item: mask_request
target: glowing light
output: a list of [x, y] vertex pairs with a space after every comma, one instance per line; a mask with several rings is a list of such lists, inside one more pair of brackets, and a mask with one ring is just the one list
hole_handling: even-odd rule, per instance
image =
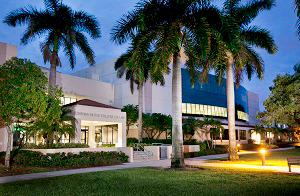
[[260, 149], [259, 152], [264, 155], [265, 153], [266, 155], [266, 149]]

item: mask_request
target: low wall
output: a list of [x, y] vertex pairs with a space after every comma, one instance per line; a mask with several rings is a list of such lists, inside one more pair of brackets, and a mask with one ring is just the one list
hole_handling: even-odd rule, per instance
[[184, 153], [193, 152], [199, 152], [200, 150], [200, 146], [198, 145], [184, 145]]
[[43, 154], [63, 153], [69, 153], [78, 154], [81, 152], [122, 152], [126, 154], [129, 158], [128, 160], [129, 162], [133, 162], [133, 148], [131, 147], [108, 147], [106, 148], [70, 148], [52, 149], [25, 149], [27, 150], [40, 152]]
[[152, 153], [152, 159], [148, 159], [151, 160], [160, 160], [160, 146], [146, 146], [144, 147], [145, 151], [148, 151]]

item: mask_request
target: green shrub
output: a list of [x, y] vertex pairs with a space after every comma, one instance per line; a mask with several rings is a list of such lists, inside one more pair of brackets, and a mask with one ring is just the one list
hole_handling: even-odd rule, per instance
[[68, 148], [87, 148], [90, 147], [86, 144], [80, 143], [57, 143], [49, 145], [42, 144], [38, 144], [38, 145], [32, 143], [28, 143], [23, 146], [24, 149], [51, 149]]
[[255, 140], [251, 139], [248, 139], [248, 144], [254, 144]]
[[127, 138], [127, 146], [131, 146], [135, 143], [138, 143], [138, 139], [136, 138]]
[[218, 154], [224, 154], [228, 152], [227, 148], [229, 147], [225, 146], [216, 146], [216, 148], [214, 149], [210, 149], [202, 150], [198, 152], [192, 152], [184, 153], [184, 157], [186, 158], [190, 158], [202, 156]]
[[192, 140], [187, 140], [182, 143], [185, 145], [197, 145], [200, 143], [195, 139], [190, 139]]
[[157, 143], [168, 144], [172, 144], [172, 139], [154, 139], [144, 138], [142, 142], [143, 143], [148, 144]]
[[65, 153], [61, 153], [49, 154], [43, 155], [42, 153], [33, 151], [22, 150], [15, 156], [14, 163], [17, 165], [29, 166], [38, 167], [59, 167], [68, 168], [87, 167], [100, 166], [120, 164], [128, 161], [128, 157], [125, 153], [119, 152], [80, 152], [79, 154]]
[[99, 147], [115, 147], [115, 144], [103, 144]]

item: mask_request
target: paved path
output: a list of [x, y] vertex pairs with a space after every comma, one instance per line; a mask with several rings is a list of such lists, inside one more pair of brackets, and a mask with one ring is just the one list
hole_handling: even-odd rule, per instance
[[[170, 167], [170, 160], [160, 160], [158, 161], [149, 161], [141, 162], [127, 163], [120, 165], [99, 167], [76, 169], [57, 171], [37, 173], [19, 175], [3, 177], [0, 177], [0, 184], [8, 183], [12, 182], [39, 179], [53, 177], [63, 176], [75, 174], [78, 174], [94, 172], [103, 171], [116, 170], [136, 168], [147, 167], [161, 167], [166, 168]], [[228, 164], [206, 163], [205, 164], [205, 160], [217, 159], [222, 158], [226, 158], [228, 154], [221, 154], [217, 155], [211, 155], [193, 158], [187, 159], [185, 161], [187, 165], [201, 166], [222, 167], [228, 166]], [[231, 164], [231, 166], [239, 168], [245, 168], [266, 169], [270, 169], [276, 171], [283, 172], [287, 172], [287, 167], [278, 167], [270, 166], [262, 167], [247, 165]], [[241, 152], [238, 154], [245, 154], [258, 153], [253, 151], [251, 152]], [[282, 149], [277, 149], [275, 151], [282, 150], [288, 150], [294, 148], [286, 148]], [[295, 173], [300, 173], [300, 167], [296, 170], [294, 169]]]

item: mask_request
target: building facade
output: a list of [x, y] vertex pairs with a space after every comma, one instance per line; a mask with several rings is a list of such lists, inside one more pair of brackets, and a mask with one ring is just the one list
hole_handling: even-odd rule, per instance
[[[61, 99], [62, 105], [71, 108], [77, 121], [75, 138], [66, 138], [69, 141], [85, 143], [92, 147], [97, 147], [106, 144], [113, 144], [119, 147], [126, 147], [126, 114], [121, 112], [121, 108], [128, 104], [138, 105], [138, 99], [137, 90], [132, 94], [130, 90], [130, 84], [124, 78], [118, 79], [114, 68], [115, 59], [95, 66], [85, 68], [72, 74], [57, 73], [57, 85], [62, 88], [64, 95]], [[189, 74], [186, 69], [182, 69], [182, 112], [184, 118], [193, 117], [201, 119], [205, 117], [211, 117], [221, 121], [225, 129], [224, 133], [220, 137], [218, 142], [222, 144], [228, 143], [226, 91], [225, 80], [218, 84], [214, 75], [209, 75], [207, 83], [201, 83], [197, 80], [193, 88], [190, 82]], [[257, 94], [247, 91], [244, 87], [240, 86], [235, 88], [236, 110], [236, 123], [237, 139], [244, 143], [251, 137], [250, 132], [254, 127], [257, 122], [255, 117], [259, 110], [259, 100]], [[144, 113], [156, 113], [171, 114], [172, 108], [172, 88], [171, 81], [172, 72], [165, 77], [165, 86], [151, 84], [148, 80], [144, 86]], [[0, 151], [4, 151], [5, 141], [5, 129], [0, 130]], [[13, 56], [16, 56], [16, 50], [7, 54], [1, 54], [2, 62]], [[131, 126], [128, 137], [137, 137], [137, 126]], [[7, 51], [12, 51], [13, 47], [6, 44], [0, 44], [0, 52]], [[204, 140], [208, 139], [203, 134], [194, 135], [195, 139]], [[48, 69], [42, 68], [43, 72], [48, 76]]]

